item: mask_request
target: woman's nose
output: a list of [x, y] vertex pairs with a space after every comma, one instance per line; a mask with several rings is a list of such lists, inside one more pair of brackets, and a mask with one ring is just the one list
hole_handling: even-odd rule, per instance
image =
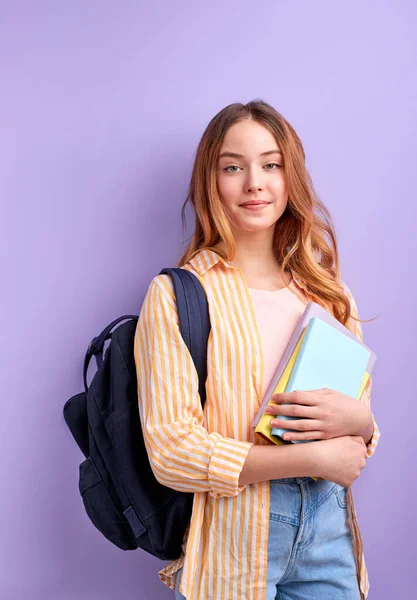
[[247, 191], [250, 192], [257, 190], [257, 191], [262, 190], [262, 186], [261, 175], [256, 169], [253, 169], [249, 171], [247, 183]]

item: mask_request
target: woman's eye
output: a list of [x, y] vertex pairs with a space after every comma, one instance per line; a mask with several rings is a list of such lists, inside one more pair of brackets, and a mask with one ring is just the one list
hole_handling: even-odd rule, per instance
[[[239, 169], [241, 168], [236, 165], [231, 165], [223, 169], [226, 172], [232, 173], [237, 171], [231, 171], [228, 169]], [[281, 165], [277, 163], [269, 163], [265, 166], [267, 167], [272, 166], [276, 166], [277, 168], [281, 168]], [[274, 170], [276, 169], [269, 168], [265, 170]]]
[[[277, 163], [270, 163], [267, 165], [265, 166], [275, 165], [277, 167], [281, 167], [281, 165]], [[272, 169], [266, 169], [269, 170], [274, 170]]]

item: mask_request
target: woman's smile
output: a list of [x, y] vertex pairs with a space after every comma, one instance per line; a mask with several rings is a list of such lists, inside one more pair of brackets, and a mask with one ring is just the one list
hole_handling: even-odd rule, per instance
[[247, 210], [256, 211], [260, 211], [268, 206], [271, 203], [264, 202], [263, 203], [253, 204], [241, 205], [241, 208], [243, 208]]

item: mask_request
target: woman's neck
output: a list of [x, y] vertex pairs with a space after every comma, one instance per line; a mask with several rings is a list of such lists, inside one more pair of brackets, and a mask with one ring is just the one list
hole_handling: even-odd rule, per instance
[[[290, 273], [284, 273], [284, 281], [281, 276], [281, 267], [276, 258], [271, 247], [253, 246], [251, 247], [247, 245], [244, 247], [236, 243], [236, 251], [234, 259], [228, 261], [231, 265], [239, 268], [247, 280], [249, 287], [264, 289], [279, 289], [290, 283], [292, 277]], [[215, 247], [224, 250], [224, 246], [219, 242]]]

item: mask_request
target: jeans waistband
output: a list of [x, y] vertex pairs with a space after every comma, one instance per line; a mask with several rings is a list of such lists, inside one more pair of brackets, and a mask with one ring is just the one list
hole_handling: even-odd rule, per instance
[[279, 478], [271, 480], [270, 479], [270, 483], [275, 483], [273, 484], [280, 483], [288, 483], [297, 484], [301, 482], [306, 480], [311, 479], [308, 475], [304, 477], [299, 477]]

